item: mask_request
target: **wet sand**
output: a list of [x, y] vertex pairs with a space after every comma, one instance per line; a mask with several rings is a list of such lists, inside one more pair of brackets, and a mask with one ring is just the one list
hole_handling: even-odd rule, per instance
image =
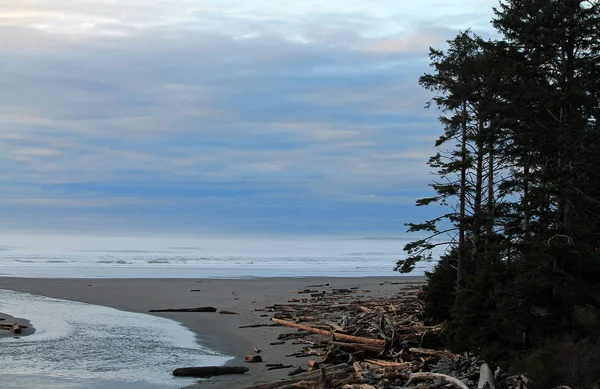
[[[309, 277], [305, 278], [263, 278], [230, 280], [222, 279], [52, 279], [0, 278], [0, 288], [26, 292], [57, 298], [85, 302], [133, 312], [146, 313], [151, 309], [182, 308], [206, 306], [237, 313], [236, 315], [212, 313], [151, 313], [158, 316], [178, 321], [196, 333], [199, 341], [202, 345], [234, 357], [228, 364], [247, 365], [251, 370], [242, 376], [215, 377], [201, 383], [197, 388], [228, 388], [235, 389], [261, 382], [273, 381], [287, 376], [288, 369], [268, 371], [264, 363], [280, 363], [297, 366], [306, 364], [306, 358], [297, 358], [284, 356], [302, 348], [289, 342], [284, 345], [269, 346], [269, 342], [274, 342], [279, 334], [291, 331], [283, 327], [265, 327], [240, 329], [239, 326], [255, 324], [269, 324], [271, 315], [261, 317], [265, 312], [255, 310], [272, 304], [283, 303], [300, 296], [292, 290], [304, 289], [310, 285], [329, 283], [331, 288], [344, 288], [359, 287], [370, 292], [364, 293], [365, 297], [379, 297], [392, 296], [403, 287], [392, 282], [422, 281], [423, 277], [394, 276], [390, 277], [338, 278]], [[242, 357], [252, 354], [255, 346], [261, 349], [264, 362], [259, 364], [245, 364]]]

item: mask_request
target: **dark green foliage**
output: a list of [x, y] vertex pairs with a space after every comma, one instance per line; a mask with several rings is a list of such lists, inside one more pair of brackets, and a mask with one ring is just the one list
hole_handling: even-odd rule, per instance
[[510, 369], [514, 371], [524, 372], [541, 388], [552, 388], [568, 382], [570, 387], [577, 389], [583, 389], [592, 388], [600, 379], [600, 344], [589, 339], [577, 340], [569, 338], [563, 340], [550, 342], [546, 345], [536, 350], [530, 354], [516, 361]]
[[425, 273], [428, 282], [422, 289], [420, 296], [421, 301], [424, 303], [425, 307], [423, 314], [425, 319], [429, 324], [434, 325], [447, 321], [451, 318], [450, 311], [455, 298], [455, 293], [456, 285], [455, 281], [456, 269], [456, 253], [451, 253], [441, 257], [434, 267], [432, 271]]
[[[436, 94], [430, 103], [440, 109], [443, 132], [435, 144], [438, 152], [427, 162], [438, 177], [431, 185], [436, 195], [417, 201], [418, 206], [437, 204], [450, 210], [440, 217], [421, 223], [409, 224], [409, 231], [427, 235], [406, 245], [407, 257], [397, 262], [396, 271], [411, 272], [418, 262], [434, 260], [432, 250], [443, 244], [449, 247], [431, 272], [427, 273], [428, 284], [424, 289], [425, 314], [432, 323], [447, 322], [444, 336], [447, 344], [457, 351], [475, 350], [490, 361], [506, 362], [531, 353], [530, 365], [542, 360], [552, 363], [551, 352], [572, 350], [578, 357], [596, 359], [590, 348], [600, 336], [600, 170], [600, 2], [573, 0], [504, 0], [495, 11], [494, 25], [504, 37], [496, 41], [485, 41], [468, 30], [450, 41], [447, 51], [430, 49], [432, 73], [421, 76], [419, 84]], [[559, 373], [547, 382], [578, 385], [596, 380], [583, 369], [580, 376]], [[548, 343], [566, 336], [577, 340], [554, 347]]]

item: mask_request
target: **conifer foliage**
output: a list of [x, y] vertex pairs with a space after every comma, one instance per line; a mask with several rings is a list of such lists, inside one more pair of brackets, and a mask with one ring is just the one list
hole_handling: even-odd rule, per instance
[[493, 24], [503, 38], [487, 41], [468, 30], [449, 41], [446, 51], [430, 49], [431, 72], [420, 77], [420, 85], [436, 94], [429, 104], [440, 109], [443, 131], [435, 145], [438, 152], [427, 162], [437, 176], [432, 185], [434, 196], [416, 201], [418, 206], [437, 204], [448, 210], [437, 218], [408, 225], [410, 231], [425, 237], [405, 245], [407, 257], [397, 262], [396, 270], [410, 273], [418, 262], [433, 260], [432, 250], [439, 245], [447, 245], [447, 252], [428, 275], [428, 283], [424, 291], [426, 313], [431, 321], [448, 321], [446, 336], [449, 345], [458, 350], [475, 349], [493, 359], [507, 361], [519, 351], [532, 351], [561, 336], [599, 338], [598, 325], [590, 318], [600, 316], [600, 2], [596, 0], [503, 0], [495, 10]]

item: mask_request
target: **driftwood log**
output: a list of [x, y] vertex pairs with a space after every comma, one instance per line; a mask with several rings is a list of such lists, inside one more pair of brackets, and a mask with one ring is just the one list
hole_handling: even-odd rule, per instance
[[16, 323], [12, 324], [0, 324], [0, 329], [7, 330], [9, 330], [16, 334], [21, 334], [22, 330], [28, 328], [28, 326], [24, 325], [20, 325]]
[[412, 382], [417, 380], [432, 379], [437, 379], [449, 382], [462, 389], [470, 389], [463, 382], [456, 378], [448, 375], [438, 373], [424, 372], [411, 373], [409, 380], [404, 386], [409, 386]]
[[234, 374], [243, 374], [249, 371], [249, 368], [241, 366], [205, 366], [203, 367], [194, 367], [178, 368], [173, 371], [173, 376], [192, 377], [207, 377], [223, 375]]
[[[294, 378], [282, 380], [246, 387], [245, 389], [275, 389], [298, 383], [304, 381], [316, 381], [320, 379], [321, 375], [321, 371], [312, 371], [314, 372], [309, 372], [297, 374]], [[354, 369], [346, 363], [323, 368], [326, 373], [335, 375], [338, 378], [344, 378], [350, 375], [353, 370]]]
[[379, 353], [383, 351], [383, 347], [368, 344], [358, 343], [351, 343], [332, 341], [328, 341], [328, 344], [335, 345], [341, 347], [351, 348], [352, 349], [365, 351], [375, 353]]
[[480, 374], [477, 389], [495, 389], [494, 375], [492, 371], [487, 363], [483, 363], [480, 367]]
[[395, 362], [383, 360], [371, 359], [364, 359], [364, 362], [374, 365], [383, 367], [387, 367], [397, 369], [406, 369], [411, 367], [412, 363], [408, 362]]
[[218, 308], [212, 307], [199, 307], [195, 308], [174, 309], [161, 309], [149, 310], [149, 312], [216, 312]]
[[348, 342], [385, 346], [386, 342], [385, 340], [362, 337], [355, 336], [338, 333], [329, 331], [300, 324], [291, 321], [275, 318], [271, 320], [277, 323], [288, 327], [292, 327], [308, 331], [309, 332], [326, 336], [333, 336], [335, 339]]

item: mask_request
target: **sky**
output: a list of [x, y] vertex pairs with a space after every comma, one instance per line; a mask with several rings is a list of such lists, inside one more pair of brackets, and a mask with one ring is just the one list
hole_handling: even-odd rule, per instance
[[201, 233], [226, 234], [383, 236], [404, 234], [404, 223], [436, 214], [434, 209], [414, 208], [414, 201], [426, 193], [430, 176], [425, 161], [434, 153], [433, 142], [441, 130], [436, 111], [423, 108], [432, 95], [418, 87], [418, 77], [428, 70], [428, 47], [444, 48], [444, 42], [469, 27], [481, 35], [492, 34], [491, 20], [496, 0], [435, 1], [400, 0], [307, 0], [294, 2], [275, 0], [0, 0], [0, 231], [93, 233], [106, 231], [172, 234]]

